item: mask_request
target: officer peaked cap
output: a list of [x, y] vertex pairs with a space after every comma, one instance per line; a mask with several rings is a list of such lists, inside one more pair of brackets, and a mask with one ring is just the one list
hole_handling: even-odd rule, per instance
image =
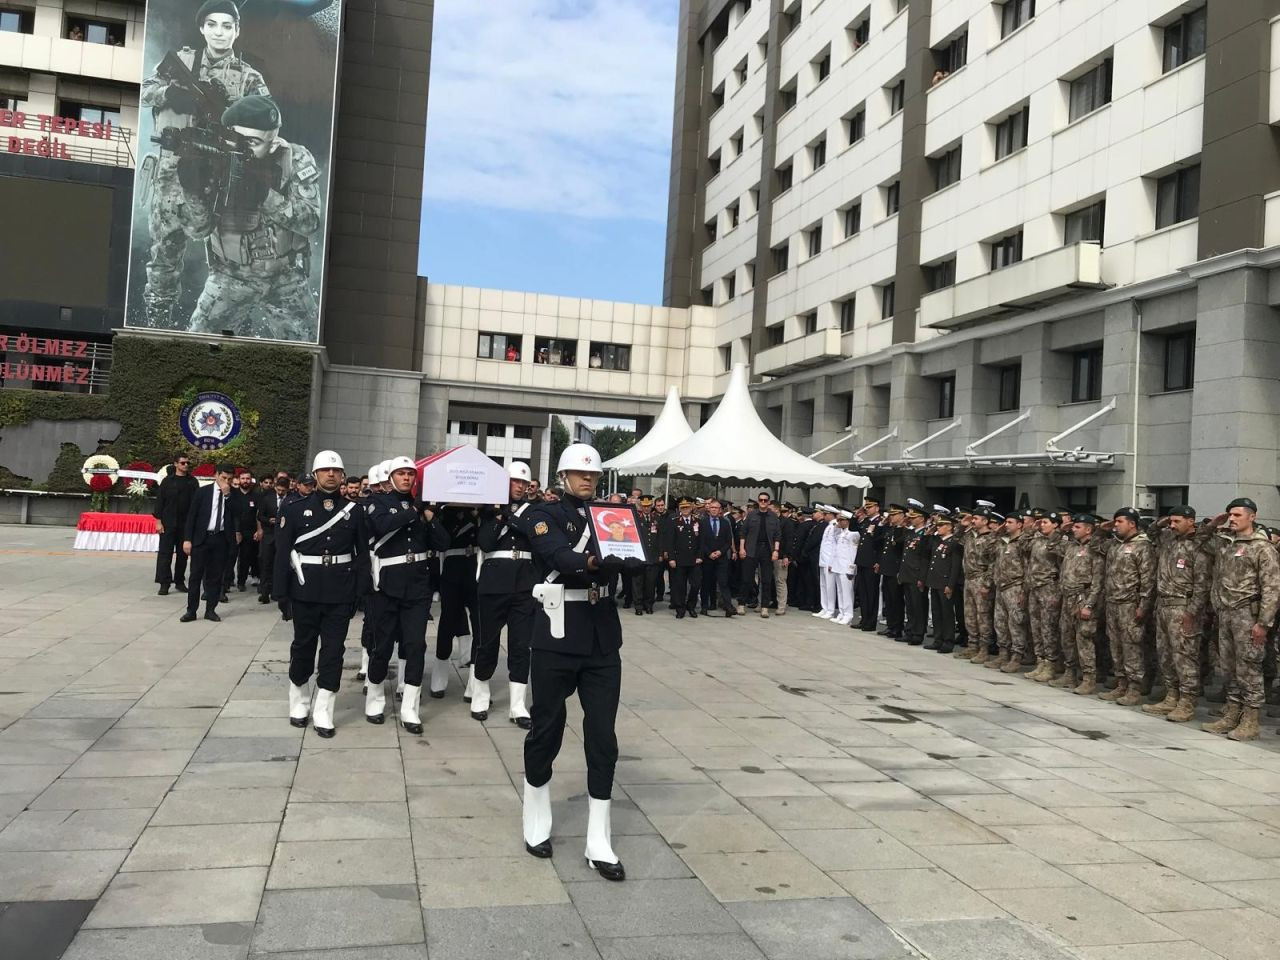
[[1228, 511], [1233, 508], [1240, 507], [1257, 514], [1257, 505], [1251, 498], [1244, 497], [1238, 498], [1230, 502], [1227, 506]]
[[281, 126], [281, 116], [279, 108], [271, 98], [263, 95], [249, 95], [238, 100], [225, 110], [221, 119], [224, 126], [240, 126], [255, 130], [278, 130]]
[[197, 27], [201, 26], [209, 15], [221, 13], [230, 15], [237, 24], [241, 21], [239, 9], [233, 0], [207, 0], [199, 8], [196, 18]]

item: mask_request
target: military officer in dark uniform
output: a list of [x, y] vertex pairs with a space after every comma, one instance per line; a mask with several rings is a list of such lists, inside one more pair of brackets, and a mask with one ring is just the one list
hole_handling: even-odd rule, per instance
[[661, 525], [659, 515], [653, 510], [654, 500], [651, 496], [645, 495], [638, 500], [638, 531], [647, 559], [642, 570], [634, 575], [633, 593], [635, 614], [654, 614], [653, 606], [658, 581], [661, 574]]
[[537, 579], [525, 520], [534, 506], [524, 498], [532, 475], [529, 466], [521, 461], [509, 465], [509, 504], [485, 513], [481, 521], [476, 542], [483, 553], [477, 586], [479, 601], [479, 639], [471, 672], [471, 716], [479, 722], [487, 719], [490, 702], [489, 682], [497, 668], [501, 632], [506, 628], [509, 693], [509, 720], [527, 731], [531, 724], [527, 701], [531, 637], [538, 608], [530, 593]]
[[953, 603], [956, 590], [962, 578], [962, 546], [952, 535], [953, 519], [948, 512], [939, 512], [935, 522], [937, 534], [931, 552], [926, 584], [931, 594], [934, 629], [933, 644], [939, 653], [950, 653], [954, 647], [956, 631]]
[[874, 571], [880, 560], [880, 549], [882, 545], [882, 536], [879, 531], [884, 521], [880, 513], [880, 502], [873, 498], [865, 498], [864, 505], [866, 515], [858, 526], [860, 537], [855, 557], [856, 573], [855, 591], [857, 604], [860, 610], [860, 618], [856, 628], [868, 632], [874, 632], [877, 628], [880, 593], [880, 576]]
[[[371, 656], [376, 640], [377, 607], [379, 600], [372, 583], [372, 573], [371, 568], [367, 571], [362, 571], [359, 580], [362, 594], [359, 605], [363, 611], [361, 634], [361, 664], [356, 674], [356, 679], [362, 681], [366, 680]], [[367, 475], [368, 489], [365, 494], [367, 508], [373, 497], [388, 492], [391, 483], [384, 469], [390, 461], [384, 460], [371, 466]], [[397, 676], [402, 679], [404, 672], [404, 663], [401, 659]], [[367, 683], [364, 692], [368, 693]]]
[[373, 618], [374, 639], [368, 667], [365, 710], [366, 721], [376, 724], [384, 723], [385, 703], [384, 686], [392, 653], [398, 643], [404, 666], [404, 687], [399, 719], [408, 733], [419, 734], [423, 731], [419, 711], [422, 681], [425, 670], [426, 632], [434, 588], [427, 563], [429, 552], [448, 548], [449, 538], [430, 507], [414, 503], [412, 488], [417, 476], [415, 461], [405, 455], [392, 459], [388, 465], [391, 491], [372, 495], [359, 505], [367, 516], [371, 586], [365, 615]]
[[318, 673], [313, 722], [317, 734], [326, 739], [334, 736], [333, 708], [341, 675], [345, 638], [354, 610], [356, 595], [356, 560], [369, 551], [364, 513], [337, 494], [345, 474], [342, 460], [336, 452], [328, 450], [317, 453], [312, 467], [318, 489], [310, 496], [287, 503], [280, 513], [273, 584], [274, 598], [290, 600], [295, 634], [290, 653], [289, 715], [292, 726], [306, 726], [310, 699], [306, 687], [314, 671]]
[[611, 847], [610, 810], [614, 770], [618, 754], [615, 724], [621, 684], [621, 631], [617, 607], [607, 585], [620, 573], [634, 575], [642, 562], [637, 558], [600, 557], [587, 509], [602, 471], [599, 453], [587, 444], [571, 444], [561, 455], [557, 472], [566, 492], [559, 502], [535, 505], [526, 521], [540, 581], [533, 590], [542, 607], [536, 618], [532, 642], [531, 680], [535, 695], [532, 711], [532, 725], [524, 745], [523, 831], [527, 852], [543, 859], [551, 856], [552, 811], [550, 782], [566, 724], [566, 701], [576, 689], [583, 713], [583, 739], [586, 758], [589, 813], [585, 854], [589, 865], [608, 880], [625, 880], [625, 870]]
[[925, 521], [922, 504], [918, 500], [910, 499], [905, 513], [906, 521], [901, 564], [897, 579], [903, 591], [905, 617], [904, 634], [894, 639], [917, 646], [923, 645], [928, 623], [928, 591], [925, 585], [929, 562], [929, 539], [925, 531]]
[[702, 561], [700, 539], [701, 523], [692, 516], [693, 501], [683, 497], [679, 503], [679, 514], [668, 523], [663, 552], [670, 574], [670, 605], [678, 619], [688, 615], [693, 618], [697, 617], [697, 606], [701, 581], [701, 569]]
[[476, 592], [478, 509], [468, 506], [445, 506], [440, 512], [440, 519], [450, 539], [450, 548], [440, 553], [440, 618], [437, 630], [435, 658], [430, 680], [431, 698], [441, 699], [447, 690], [450, 673], [449, 660], [453, 652], [454, 639], [459, 638], [460, 661], [464, 666], [471, 662], [470, 650], [472, 640], [478, 633], [478, 612]]
[[888, 504], [885, 524], [881, 527], [882, 543], [879, 562], [873, 570], [881, 579], [881, 590], [886, 623], [884, 635], [895, 640], [901, 638], [904, 633], [905, 598], [903, 586], [898, 581], [906, 541], [905, 510], [899, 503]]

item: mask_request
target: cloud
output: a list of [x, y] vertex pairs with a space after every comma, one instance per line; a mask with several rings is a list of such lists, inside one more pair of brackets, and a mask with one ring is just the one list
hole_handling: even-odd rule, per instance
[[665, 220], [672, 121], [677, 0], [436, 0], [424, 191], [428, 201], [599, 218]]

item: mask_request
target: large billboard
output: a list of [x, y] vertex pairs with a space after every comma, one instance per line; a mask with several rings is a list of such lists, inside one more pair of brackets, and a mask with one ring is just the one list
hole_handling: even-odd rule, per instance
[[305, 342], [318, 342], [338, 64], [342, 0], [242, 0], [243, 10], [232, 0], [149, 0], [146, 12], [142, 91], [125, 326]]

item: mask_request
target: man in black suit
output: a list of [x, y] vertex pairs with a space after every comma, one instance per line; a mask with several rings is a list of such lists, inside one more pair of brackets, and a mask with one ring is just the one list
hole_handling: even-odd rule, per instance
[[769, 606], [775, 601], [774, 562], [781, 558], [781, 528], [779, 518], [770, 508], [771, 500], [769, 493], [762, 491], [757, 498], [757, 509], [747, 513], [739, 531], [739, 553], [743, 559], [739, 613], [748, 599], [757, 599], [760, 617], [767, 618]]
[[192, 499], [199, 485], [191, 471], [190, 457], [182, 453], [175, 457], [174, 471], [160, 482], [154, 511], [159, 534], [159, 542], [155, 580], [160, 586], [158, 594], [167, 596], [171, 583], [184, 593], [187, 589], [185, 578], [188, 559], [182, 548], [185, 526]]
[[191, 575], [186, 613], [180, 618], [182, 623], [195, 621], [202, 588], [206, 604], [204, 616], [206, 620], [221, 621], [215, 609], [222, 594], [224, 572], [241, 538], [238, 528], [238, 516], [233, 505], [231, 483], [235, 466], [221, 463], [217, 468], [214, 482], [200, 489], [193, 499], [186, 523], [183, 551], [191, 558]]
[[729, 581], [730, 567], [734, 552], [734, 535], [731, 521], [722, 515], [722, 504], [714, 499], [707, 503], [707, 514], [700, 526], [700, 549], [703, 560], [702, 581], [702, 613], [707, 614], [712, 606], [720, 606], [727, 618], [736, 615], [736, 606], [730, 591]]
[[275, 557], [275, 536], [280, 511], [289, 496], [290, 475], [286, 472], [278, 471], [275, 476], [272, 490], [258, 494], [255, 538], [258, 542], [260, 579], [258, 603], [269, 604], [272, 591]]

